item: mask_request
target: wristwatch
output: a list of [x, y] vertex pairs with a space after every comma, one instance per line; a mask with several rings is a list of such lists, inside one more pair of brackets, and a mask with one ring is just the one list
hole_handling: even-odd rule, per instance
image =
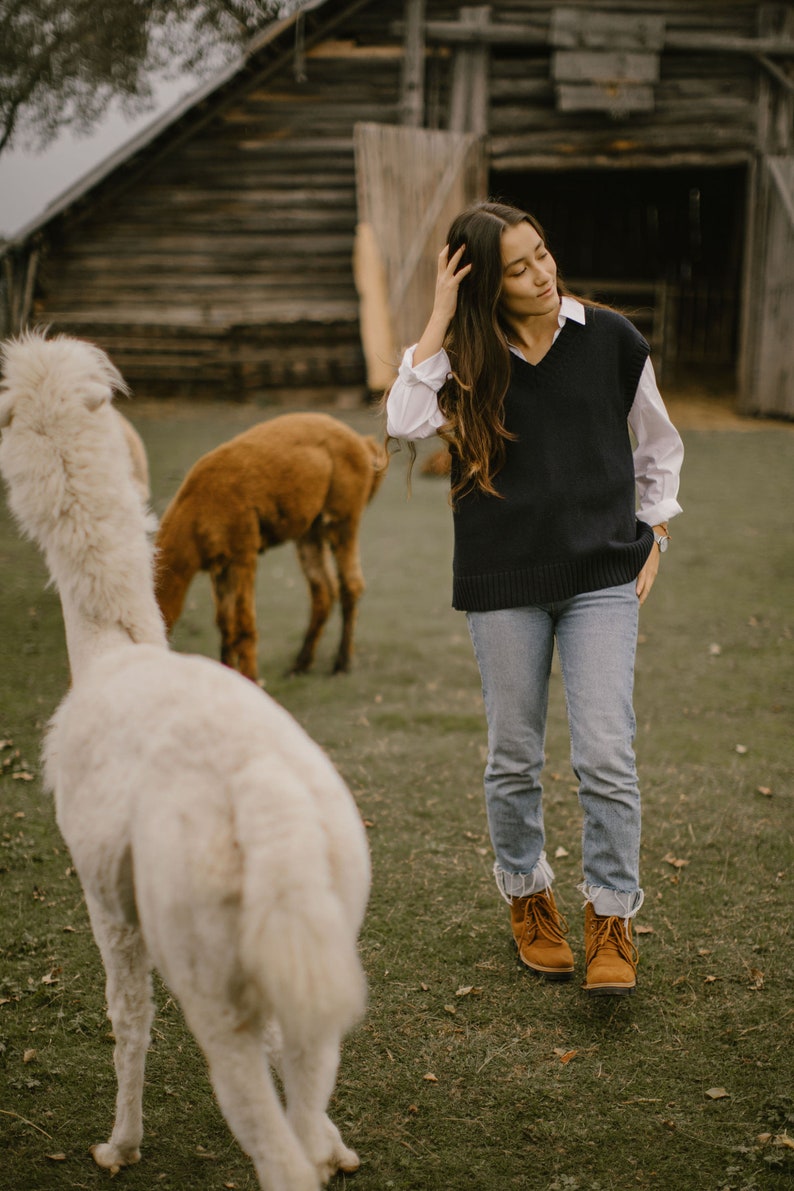
[[661, 553], [663, 553], [667, 550], [670, 540], [669, 534], [657, 534], [654, 530], [653, 537]]

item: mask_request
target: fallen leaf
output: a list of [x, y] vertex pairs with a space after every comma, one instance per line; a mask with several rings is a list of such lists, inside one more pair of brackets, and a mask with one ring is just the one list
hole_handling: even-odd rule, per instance
[[50, 1160], [58, 1162], [62, 1162], [67, 1160], [67, 1155], [62, 1152], [58, 1152], [60, 1153], [46, 1154], [45, 1157]]
[[363, 819], [362, 821], [365, 828], [373, 828], [375, 825], [374, 821], [367, 819]]
[[735, 749], [736, 753], [742, 755], [746, 754], [748, 751], [748, 747], [742, 744], [736, 744]]
[[777, 1135], [773, 1138], [772, 1144], [775, 1146], [790, 1149], [794, 1149], [794, 1139], [784, 1132], [783, 1134]]
[[559, 859], [567, 857], [569, 854], [568, 850], [561, 846], [558, 846], [554, 854], [555, 858]]
[[634, 933], [638, 935], [646, 935], [654, 933], [654, 929], [653, 926], [642, 924], [637, 924], [634, 928]]
[[712, 656], [719, 656], [722, 651], [720, 645], [716, 643], [712, 643], [709, 647], [709, 654]]
[[759, 1144], [767, 1144], [771, 1139], [773, 1135], [769, 1132], [765, 1132], [757, 1135], [756, 1140]]
[[705, 1095], [709, 1098], [715, 1100], [729, 1097], [730, 1095], [724, 1087], [715, 1087], [706, 1091]]
[[437, 1083], [438, 1081], [437, 1077], [432, 1073], [428, 1073], [423, 1076], [424, 1081]]
[[773, 792], [771, 788], [764, 786], [757, 786], [757, 793], [767, 797], [771, 797]]
[[704, 983], [708, 984], [711, 983], [717, 982], [719, 978], [715, 976], [709, 975], [704, 978]]
[[566, 1050], [563, 1048], [554, 1048], [554, 1053], [559, 1058], [561, 1063], [566, 1064], [570, 1062], [578, 1053], [577, 1049]]
[[669, 851], [663, 858], [663, 861], [669, 864], [675, 868], [680, 869], [689, 864], [689, 860], [675, 858]]
[[752, 967], [748, 971], [753, 982], [750, 987], [755, 990], [761, 990], [764, 986], [764, 974], [756, 968]]
[[457, 1008], [453, 1005], [444, 1005], [444, 1011], [451, 1015], [455, 1015], [457, 1012]]
[[54, 971], [44, 975], [41, 979], [41, 983], [46, 985], [50, 985], [56, 983], [58, 979], [57, 975]]
[[23, 1063], [26, 1064], [31, 1062], [37, 1058], [37, 1051], [34, 1049], [26, 1049], [23, 1054]]

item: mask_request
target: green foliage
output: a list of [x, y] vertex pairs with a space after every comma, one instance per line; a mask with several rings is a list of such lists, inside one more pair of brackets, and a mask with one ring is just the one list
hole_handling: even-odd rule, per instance
[[[284, 678], [304, 631], [309, 603], [291, 546], [274, 549], [259, 565], [260, 666], [269, 690], [329, 752], [353, 790], [369, 828], [374, 886], [361, 944], [371, 988], [367, 1017], [346, 1041], [332, 1114], [363, 1160], [359, 1175], [334, 1180], [335, 1191], [489, 1191], [529, 1187], [547, 1191], [778, 1191], [792, 1175], [791, 889], [794, 872], [792, 750], [792, 562], [789, 544], [794, 435], [787, 427], [687, 433], [681, 519], [642, 619], [637, 678], [638, 754], [645, 807], [639, 989], [631, 1000], [590, 1002], [578, 986], [535, 983], [514, 959], [506, 911], [495, 890], [481, 791], [485, 736], [478, 679], [463, 617], [449, 609], [451, 532], [445, 482], [415, 474], [409, 502], [399, 453], [363, 524], [362, 557], [368, 588], [361, 607], [353, 672], [331, 677], [338, 617], [322, 639], [316, 672], [304, 678]], [[0, 738], [13, 762], [0, 769], [0, 1183], [2, 1191], [106, 1187], [86, 1150], [109, 1132], [115, 1087], [101, 971], [74, 874], [40, 783], [37, 757], [42, 727], [68, 685], [59, 606], [34, 551], [0, 514]], [[128, 1191], [257, 1187], [249, 1164], [231, 1139], [215, 1104], [200, 1056], [167, 990], [156, 984], [157, 1017], [147, 1071], [143, 1159], [117, 1177]], [[127, 407], [147, 443], [159, 513], [198, 455], [270, 412], [248, 407]], [[558, 890], [582, 976], [582, 917], [578, 893], [580, 816], [569, 762], [561, 680], [555, 668], [547, 746], [546, 819]], [[176, 630], [176, 647], [218, 656], [209, 585], [198, 579]], [[373, 414], [342, 414], [361, 431], [375, 431]]]

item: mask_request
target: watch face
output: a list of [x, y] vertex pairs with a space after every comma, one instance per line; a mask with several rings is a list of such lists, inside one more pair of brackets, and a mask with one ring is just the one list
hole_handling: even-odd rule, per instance
[[659, 547], [660, 552], [664, 553], [667, 549], [669, 544], [669, 538], [665, 536], [663, 537], [657, 537], [656, 540]]

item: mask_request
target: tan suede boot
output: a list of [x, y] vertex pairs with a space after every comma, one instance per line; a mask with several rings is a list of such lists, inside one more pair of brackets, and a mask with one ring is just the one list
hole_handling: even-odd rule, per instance
[[574, 969], [573, 953], [563, 937], [568, 929], [567, 923], [557, 909], [550, 887], [544, 891], [525, 897], [511, 899], [511, 922], [514, 937], [521, 960], [534, 974], [551, 981], [563, 981], [571, 979]]
[[636, 985], [636, 969], [638, 961], [638, 953], [633, 943], [631, 921], [618, 916], [601, 917], [596, 914], [590, 902], [585, 907], [585, 941], [586, 977], [583, 989], [591, 995], [623, 995], [635, 993]]

